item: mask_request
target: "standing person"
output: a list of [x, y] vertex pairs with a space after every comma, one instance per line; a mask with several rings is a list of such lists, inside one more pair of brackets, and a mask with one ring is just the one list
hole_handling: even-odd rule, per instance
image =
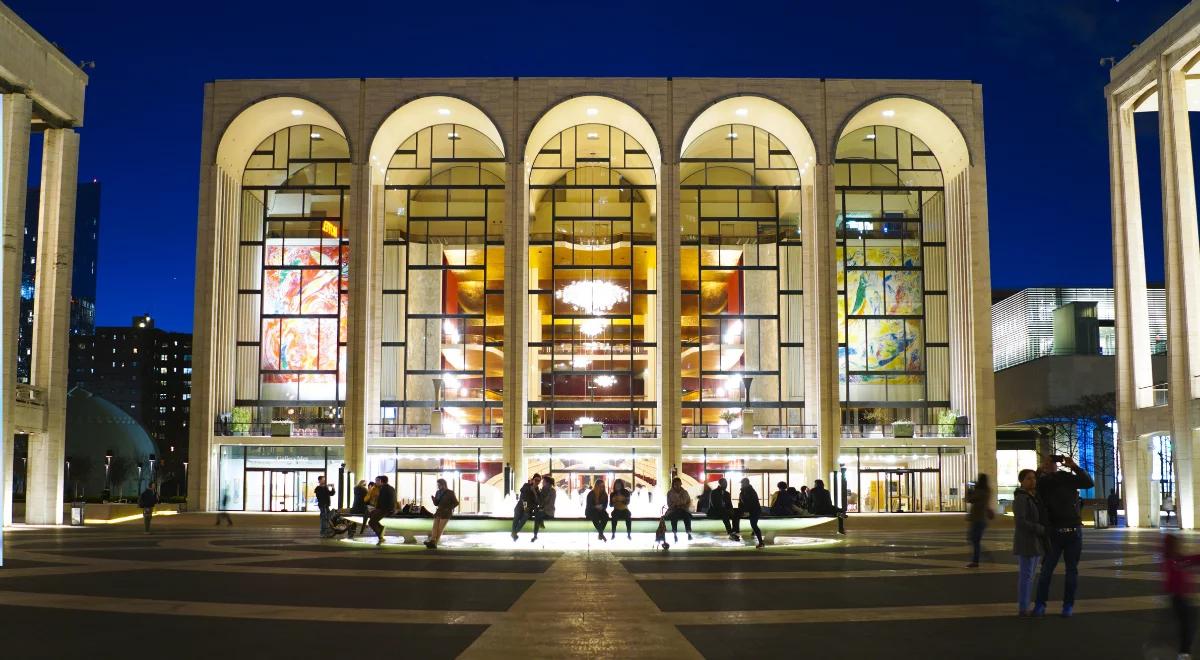
[[371, 511], [368, 517], [368, 526], [378, 535], [377, 545], [381, 545], [385, 542], [384, 529], [380, 521], [386, 516], [390, 516], [395, 512], [397, 501], [396, 489], [388, 484], [388, 477], [382, 474], [376, 478], [377, 489], [376, 506]]
[[333, 487], [327, 485], [325, 476], [318, 476], [318, 485], [314, 491], [318, 507], [320, 518], [320, 532], [321, 536], [328, 536], [331, 532], [329, 522], [329, 513], [331, 506], [331, 499], [334, 492]]
[[742, 478], [738, 506], [735, 512], [733, 522], [735, 534], [740, 532], [740, 520], [745, 514], [749, 519], [752, 532], [757, 541], [756, 548], [760, 549], [764, 547], [763, 537], [758, 524], [762, 509], [758, 494], [752, 486], [749, 478]]
[[216, 520], [215, 525], [219, 526], [224, 519], [230, 527], [234, 524], [231, 517], [227, 510], [229, 505], [229, 494], [228, 489], [224, 489], [222, 492], [219, 509], [216, 515]]
[[837, 511], [833, 504], [831, 494], [825, 487], [823, 480], [817, 479], [814, 484], [814, 486], [809, 492], [809, 511], [816, 516], [837, 516]]
[[1115, 488], [1112, 488], [1107, 498], [1108, 522], [1109, 526], [1116, 527], [1118, 524], [1118, 511], [1120, 503], [1120, 499], [1116, 492]]
[[437, 489], [431, 498], [435, 508], [433, 519], [431, 535], [425, 542], [425, 546], [430, 549], [436, 549], [445, 528], [453, 514], [454, 509], [458, 507], [459, 501], [453, 491], [449, 489], [445, 479], [440, 478], [436, 481]]
[[608, 494], [604, 486], [603, 478], [597, 478], [585, 499], [585, 517], [591, 521], [597, 532], [600, 540], [607, 541], [603, 531], [607, 525], [608, 519], [607, 509], [609, 502]]
[[[1041, 567], [1033, 616], [1044, 616], [1054, 571], [1060, 558], [1066, 559], [1065, 582], [1062, 617], [1072, 616], [1078, 580], [1078, 569], [1082, 548], [1082, 524], [1080, 515], [1078, 490], [1094, 487], [1094, 483], [1091, 477], [1068, 456], [1044, 454], [1037, 478], [1037, 495], [1046, 510], [1049, 546]], [[1059, 464], [1064, 465], [1069, 471], [1059, 471]]]
[[514, 511], [511, 535], [513, 542], [517, 540], [520, 532], [523, 528], [524, 524], [532, 518], [538, 506], [537, 487], [541, 482], [540, 474], [535, 473], [528, 481], [521, 486]]
[[1187, 571], [1190, 566], [1200, 562], [1200, 555], [1184, 555], [1180, 553], [1177, 536], [1167, 533], [1163, 538], [1162, 548], [1164, 585], [1177, 621], [1179, 638], [1179, 659], [1191, 658], [1190, 651], [1195, 632], [1195, 619], [1189, 596], [1191, 591], [1191, 581]]
[[1045, 539], [1046, 529], [1041, 517], [1041, 505], [1036, 496], [1037, 475], [1033, 469], [1024, 469], [1019, 472], [1018, 479], [1020, 485], [1014, 492], [1014, 498], [1012, 507], [1015, 519], [1015, 525], [1013, 541], [1013, 553], [1018, 559], [1018, 616], [1027, 616], [1032, 594], [1033, 580], [1039, 559], [1046, 551]]
[[626, 488], [625, 483], [622, 479], [616, 479], [614, 484], [610, 499], [613, 509], [611, 516], [611, 537], [615, 539], [616, 530], [619, 521], [624, 520], [627, 534], [627, 539], [631, 539], [631, 525], [632, 517], [629, 506], [632, 493]]
[[791, 516], [795, 514], [794, 507], [795, 497], [785, 481], [780, 481], [777, 485], [777, 490], [773, 495], [769, 510], [770, 516]]
[[741, 541], [740, 536], [731, 523], [733, 512], [732, 499], [728, 489], [728, 481], [723, 477], [718, 480], [718, 487], [711, 491], [708, 510], [706, 514], [707, 518], [716, 518], [722, 520], [729, 538], [735, 541]]
[[153, 511], [159, 500], [157, 494], [155, 484], [151, 481], [147, 487], [140, 495], [138, 501], [138, 506], [143, 509], [144, 527], [144, 533], [150, 533], [151, 520], [153, 515]]
[[554, 481], [552, 476], [547, 475], [542, 478], [542, 484], [540, 489], [537, 493], [538, 503], [539, 505], [534, 514], [534, 530], [533, 537], [531, 542], [536, 542], [539, 530], [545, 527], [545, 520], [554, 518], [555, 512], [557, 494]]
[[692, 540], [692, 516], [690, 512], [691, 504], [690, 494], [683, 487], [682, 478], [675, 477], [672, 482], [672, 486], [667, 495], [667, 511], [664, 518], [671, 522], [673, 536], [675, 541], [678, 542], [677, 530], [679, 521], [683, 519], [688, 539]]
[[992, 493], [987, 474], [979, 473], [975, 485], [968, 493], [965, 499], [969, 503], [968, 518], [968, 539], [972, 547], [972, 560], [966, 567], [971, 568], [978, 567], [981, 551], [981, 543], [989, 519], [995, 515], [991, 507]]

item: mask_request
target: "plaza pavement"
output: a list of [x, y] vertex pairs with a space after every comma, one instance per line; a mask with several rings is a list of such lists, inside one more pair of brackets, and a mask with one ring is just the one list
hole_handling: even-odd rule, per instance
[[[641, 541], [583, 542], [566, 550], [530, 549], [525, 540], [493, 550], [459, 547], [428, 551], [421, 546], [356, 544], [320, 540], [312, 527], [273, 525], [271, 517], [234, 516], [235, 527], [212, 527], [211, 517], [194, 514], [156, 520], [153, 534], [142, 534], [140, 522], [80, 528], [11, 528], [5, 532], [5, 567], [0, 570], [0, 658], [207, 658], [358, 657], [373, 651], [400, 658], [614, 657], [631, 658], [760, 657], [885, 658], [1155, 657], [1170, 637], [1154, 555], [1159, 536], [1152, 531], [1102, 530], [1087, 532], [1075, 618], [1020, 619], [1015, 616], [1015, 563], [1009, 552], [1010, 528], [989, 529], [982, 567], [967, 570], [961, 515], [938, 519], [926, 529], [855, 531], [853, 517], [847, 537], [820, 530], [809, 536], [837, 542], [807, 546], [729, 547], [652, 552]], [[1061, 569], [1051, 598], [1061, 596]]]

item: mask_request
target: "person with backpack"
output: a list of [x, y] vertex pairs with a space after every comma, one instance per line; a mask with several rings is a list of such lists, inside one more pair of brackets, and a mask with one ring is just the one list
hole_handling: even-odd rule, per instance
[[444, 530], [452, 516], [454, 511], [459, 505], [459, 501], [453, 491], [449, 489], [445, 479], [440, 478], [436, 481], [437, 489], [431, 498], [435, 508], [431, 534], [424, 544], [428, 549], [436, 549]]

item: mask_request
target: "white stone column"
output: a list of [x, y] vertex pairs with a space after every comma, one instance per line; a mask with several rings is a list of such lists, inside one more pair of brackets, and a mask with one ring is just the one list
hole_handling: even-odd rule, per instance
[[503, 423], [503, 442], [502, 461], [510, 466], [518, 483], [524, 476], [523, 446], [525, 417], [530, 386], [526, 381], [539, 371], [535, 352], [528, 349], [529, 333], [538, 330], [528, 325], [530, 281], [528, 251], [529, 216], [527, 211], [528, 189], [525, 163], [515, 159], [506, 164], [505, 192], [506, 196], [506, 216], [504, 220], [504, 326], [503, 333], [504, 355], [502, 419]]
[[21, 93], [0, 95], [0, 221], [3, 227], [2, 286], [3, 305], [0, 312], [0, 421], [0, 526], [12, 523], [12, 492], [17, 336], [19, 324], [19, 309], [28, 170], [28, 163], [32, 101]]
[[72, 129], [47, 129], [44, 137], [36, 283], [32, 383], [44, 392], [46, 407], [46, 433], [29, 436], [29, 453], [26, 522], [33, 524], [61, 524], [64, 480], [65, 437], [69, 326], [75, 204], [77, 180], [79, 137]]
[[[664, 159], [659, 186], [657, 269], [657, 335], [658, 387], [655, 394], [658, 398], [658, 421], [660, 428], [659, 496], [664, 498], [670, 486], [673, 468], [681, 475], [683, 470], [681, 356], [680, 336], [681, 292], [680, 270], [681, 250], [679, 188], [679, 164], [673, 156]], [[675, 153], [669, 150], [668, 157]]]
[[1122, 488], [1128, 526], [1134, 527], [1146, 526], [1149, 521], [1150, 493], [1149, 450], [1145, 439], [1139, 438], [1136, 426], [1136, 409], [1152, 405], [1152, 376], [1142, 220], [1133, 115], [1131, 106], [1122, 107], [1111, 95], [1108, 99], [1108, 119], [1117, 352], [1116, 361], [1118, 443], [1123, 483]]
[[1200, 250], [1185, 76], [1182, 70], [1172, 67], [1165, 57], [1160, 59], [1159, 80], [1159, 113], [1168, 332], [1169, 397], [1180, 525], [1186, 529], [1196, 528], [1196, 509], [1200, 502], [1200, 489], [1196, 485], [1200, 475], [1196, 463], [1200, 450], [1197, 446], [1196, 420], [1192, 418], [1190, 404], [1193, 397], [1193, 381], [1200, 370], [1200, 300]]
[[838, 466], [841, 426], [837, 354], [838, 339], [836, 302], [837, 294], [835, 254], [835, 206], [833, 168], [831, 164], [817, 163], [813, 167], [813, 211], [803, 219], [802, 232], [804, 244], [804, 283], [806, 312], [805, 345], [805, 401], [806, 423], [816, 425], [819, 440], [817, 477], [824, 479]]
[[[376, 337], [375, 325], [382, 296], [382, 242], [380, 234], [382, 225], [382, 187], [370, 187], [369, 164], [353, 166], [349, 208], [350, 217], [342, 219], [349, 242], [349, 258], [347, 346], [347, 372], [344, 411], [344, 461], [347, 472], [352, 472], [356, 478], [371, 478], [364, 474], [366, 467], [368, 425], [378, 417], [378, 377], [379, 341]], [[373, 397], [376, 401], [373, 409], [368, 405]]]

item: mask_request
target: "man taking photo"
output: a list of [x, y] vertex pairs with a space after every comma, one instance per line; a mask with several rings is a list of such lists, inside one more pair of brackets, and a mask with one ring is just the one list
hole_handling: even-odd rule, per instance
[[1046, 510], [1048, 550], [1043, 560], [1038, 585], [1033, 616], [1044, 616], [1054, 571], [1060, 558], [1064, 559], [1066, 566], [1062, 617], [1071, 617], [1073, 608], [1078, 579], [1078, 568], [1082, 547], [1082, 523], [1080, 515], [1079, 489], [1093, 488], [1093, 479], [1068, 456], [1044, 454], [1038, 471], [1036, 493]]

